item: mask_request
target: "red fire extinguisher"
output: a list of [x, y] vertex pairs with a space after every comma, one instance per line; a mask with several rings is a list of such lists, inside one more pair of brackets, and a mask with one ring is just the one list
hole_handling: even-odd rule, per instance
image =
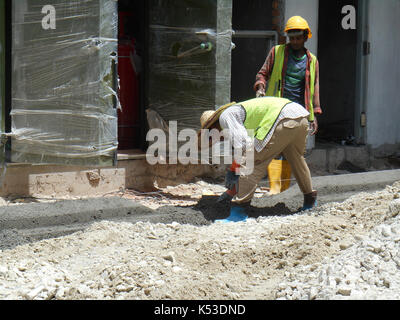
[[128, 12], [119, 12], [119, 21], [120, 25], [119, 30], [118, 59], [118, 73], [120, 81], [119, 96], [122, 109], [118, 111], [118, 131], [119, 149], [121, 150], [134, 149], [139, 147], [140, 143], [139, 139], [140, 129], [139, 96], [139, 80], [136, 71], [134, 59], [135, 51], [135, 39], [126, 34], [125, 25], [126, 21], [133, 18], [133, 14]]

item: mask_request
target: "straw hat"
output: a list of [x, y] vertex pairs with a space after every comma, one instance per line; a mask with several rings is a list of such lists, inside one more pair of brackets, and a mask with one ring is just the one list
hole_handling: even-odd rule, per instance
[[217, 110], [215, 111], [211, 110], [205, 111], [202, 115], [200, 119], [201, 129], [208, 129], [214, 125], [216, 121], [218, 121], [220, 116], [227, 108], [236, 104], [236, 102], [232, 102], [232, 103], [225, 105], [221, 107]]
[[216, 111], [208, 110], [203, 113], [200, 119], [201, 129], [207, 129], [212, 126], [213, 123], [215, 123], [216, 117], [214, 117]]
[[217, 110], [215, 111], [211, 110], [205, 111], [202, 115], [200, 119], [201, 128], [198, 132], [198, 143], [200, 148], [206, 147], [210, 147], [212, 145], [210, 144], [207, 146], [202, 146], [201, 143], [201, 130], [206, 129], [208, 129], [214, 125], [219, 119], [219, 118], [223, 111], [225, 111], [227, 108], [236, 104], [236, 102], [232, 102], [232, 103], [225, 105], [221, 107]]

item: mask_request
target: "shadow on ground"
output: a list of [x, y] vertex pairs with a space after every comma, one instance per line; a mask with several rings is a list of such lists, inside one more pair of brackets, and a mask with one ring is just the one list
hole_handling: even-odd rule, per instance
[[[209, 221], [213, 221], [219, 219], [223, 219], [229, 216], [230, 208], [230, 202], [219, 203], [217, 202], [219, 197], [217, 196], [203, 196], [196, 205], [192, 207], [193, 210], [200, 211], [203, 215], [205, 219]], [[290, 215], [294, 213], [283, 203], [277, 203], [272, 207], [268, 207], [262, 208], [251, 206], [246, 208], [246, 212], [250, 218], [266, 217], [273, 216], [285, 216]]]

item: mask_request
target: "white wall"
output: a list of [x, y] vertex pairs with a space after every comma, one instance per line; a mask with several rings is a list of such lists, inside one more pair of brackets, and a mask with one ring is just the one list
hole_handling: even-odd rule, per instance
[[285, 24], [289, 18], [293, 16], [300, 16], [307, 20], [313, 34], [313, 37], [307, 41], [306, 46], [313, 54], [317, 55], [318, 47], [318, 16], [319, 0], [285, 0]]
[[400, 143], [400, 52], [400, 43], [399, 39], [400, 21], [400, 0], [385, 0], [383, 1], [371, 0], [369, 7], [369, 40], [371, 43], [371, 53], [368, 57], [368, 85], [366, 97], [367, 125], [367, 143], [374, 147], [378, 147], [385, 144], [393, 144]]

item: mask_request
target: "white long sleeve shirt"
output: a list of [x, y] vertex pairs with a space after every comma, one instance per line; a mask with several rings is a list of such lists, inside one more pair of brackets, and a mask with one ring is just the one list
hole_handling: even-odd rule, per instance
[[310, 116], [309, 113], [304, 107], [297, 103], [292, 102], [285, 106], [278, 117], [268, 135], [262, 140], [255, 138], [251, 138], [248, 134], [244, 124], [246, 116], [246, 111], [240, 104], [229, 107], [220, 115], [219, 122], [222, 129], [229, 129], [229, 138], [234, 148], [240, 148], [245, 149], [247, 141], [247, 148], [251, 144], [253, 144], [256, 151], [259, 152], [267, 145], [275, 131], [277, 125], [284, 119], [298, 119]]

